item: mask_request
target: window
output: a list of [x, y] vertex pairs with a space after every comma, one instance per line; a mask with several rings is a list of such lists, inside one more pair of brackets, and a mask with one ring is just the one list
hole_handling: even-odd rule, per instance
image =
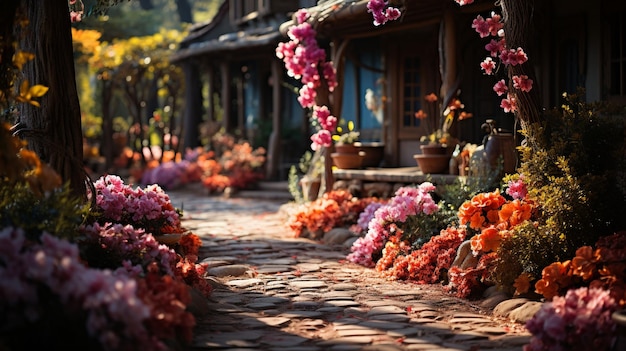
[[626, 98], [626, 12], [623, 11], [610, 17], [610, 45], [609, 86], [609, 95], [614, 98]]
[[415, 117], [415, 113], [421, 109], [424, 94], [422, 85], [421, 68], [421, 61], [419, 57], [415, 56], [409, 56], [404, 59], [403, 100], [404, 105], [402, 111], [403, 115], [401, 125], [405, 127], [418, 127], [421, 121]]

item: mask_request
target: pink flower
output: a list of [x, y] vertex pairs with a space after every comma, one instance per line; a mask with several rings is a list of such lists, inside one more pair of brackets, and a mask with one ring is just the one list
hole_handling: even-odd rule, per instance
[[517, 89], [521, 90], [525, 92], [529, 92], [532, 89], [533, 81], [532, 79], [529, 79], [527, 75], [522, 75], [518, 76], [516, 75], [512, 77], [512, 79], [514, 88]]
[[491, 75], [492, 74], [494, 69], [495, 69], [495, 63], [491, 57], [487, 57], [480, 65], [487, 75]]
[[500, 106], [506, 112], [513, 112], [517, 111], [516, 97], [509, 95], [511, 94], [507, 94], [507, 98], [503, 99]]
[[509, 181], [507, 185], [506, 193], [515, 199], [525, 199], [528, 192], [526, 185], [523, 180], [523, 176], [519, 176], [521, 177], [518, 180], [514, 181]]
[[496, 12], [492, 12], [492, 17], [486, 19], [486, 23], [488, 24], [489, 28], [489, 33], [493, 36], [497, 36], [499, 35], [499, 31], [503, 29], [503, 24], [501, 21], [501, 17], [500, 15], [495, 13]]
[[481, 38], [482, 38], [486, 37], [490, 35], [490, 27], [488, 22], [480, 15], [479, 15], [473, 20], [472, 24], [472, 28], [474, 28], [479, 34]]
[[475, 1], [473, 0], [455, 0], [455, 2], [457, 2], [460, 6], [469, 5], [467, 4], [471, 4]]
[[327, 106], [314, 106], [313, 116], [319, 124], [321, 128], [329, 131], [333, 131], [337, 125], [337, 118], [331, 115], [329, 110]]
[[311, 140], [312, 142], [311, 147], [314, 151], [319, 149], [322, 147], [328, 147], [332, 145], [332, 137], [330, 131], [323, 129], [318, 131], [318, 132], [311, 136]]
[[299, 94], [298, 98], [297, 98], [302, 107], [308, 108], [313, 107], [315, 104], [315, 98], [317, 94], [315, 90], [310, 88], [310, 87], [306, 85], [299, 89]]
[[301, 9], [297, 11], [295, 15], [298, 24], [303, 23], [310, 17], [310, 16], [307, 10], [305, 9]]
[[513, 66], [525, 63], [528, 59], [526, 54], [520, 46], [516, 49], [504, 50], [500, 53], [500, 59], [503, 64], [509, 64]]
[[616, 324], [610, 316], [618, 307], [618, 305], [607, 290], [587, 288], [570, 289], [564, 297], [555, 297], [552, 302], [546, 303], [540, 309], [526, 324], [526, 328], [533, 334], [529, 344], [524, 346], [524, 351], [555, 350], [608, 350], [615, 337]]
[[386, 8], [388, 4], [387, 1], [381, 0], [369, 0], [367, 6], [368, 12], [372, 13], [374, 26], [378, 26], [384, 24], [390, 20], [394, 20], [400, 17], [401, 14], [398, 8], [390, 7]]
[[491, 39], [489, 43], [485, 45], [485, 49], [490, 52], [490, 56], [495, 57], [497, 57], [499, 53], [503, 51], [505, 47], [505, 39], [495, 40], [497, 39]]
[[494, 85], [493, 89], [497, 94], [498, 96], [502, 96], [503, 94], [507, 93], [508, 89], [508, 87], [503, 78], [502, 80], [500, 80]]

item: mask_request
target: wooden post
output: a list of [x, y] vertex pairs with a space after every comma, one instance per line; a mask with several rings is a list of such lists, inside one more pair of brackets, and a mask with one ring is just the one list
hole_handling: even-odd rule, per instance
[[220, 61], [221, 79], [221, 101], [223, 114], [222, 119], [222, 125], [226, 133], [227, 132], [231, 132], [232, 126], [230, 120], [231, 112], [232, 108], [231, 101], [231, 79], [230, 68], [227, 60]]
[[282, 73], [281, 62], [277, 59], [272, 59], [271, 64], [272, 90], [272, 132], [269, 140], [266, 167], [266, 179], [273, 179], [277, 178], [279, 163], [281, 156], [281, 146], [280, 148], [282, 123], [281, 113], [282, 109], [281, 88], [281, 71]]

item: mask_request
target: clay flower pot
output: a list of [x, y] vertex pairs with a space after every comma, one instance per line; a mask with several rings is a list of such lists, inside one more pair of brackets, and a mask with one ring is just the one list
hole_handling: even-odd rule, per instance
[[416, 154], [413, 156], [416, 161], [421, 171], [425, 174], [446, 174], [449, 169], [449, 164], [450, 156], [446, 154], [435, 154], [431, 155], [425, 154]]

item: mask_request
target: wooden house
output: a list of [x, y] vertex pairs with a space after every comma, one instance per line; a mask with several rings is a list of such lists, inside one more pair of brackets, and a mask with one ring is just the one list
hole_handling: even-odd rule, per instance
[[[415, 119], [416, 112], [427, 107], [424, 97], [432, 92], [438, 95], [443, 106], [454, 97], [460, 99], [473, 118], [455, 122], [451, 130], [457, 140], [480, 144], [484, 136], [481, 126], [487, 119], [494, 119], [498, 127], [508, 130], [516, 129], [513, 115], [502, 110], [499, 97], [493, 92], [493, 84], [505, 74], [501, 68], [495, 76], [485, 76], [478, 65], [489, 53], [484, 49], [489, 40], [481, 37], [470, 27], [478, 14], [488, 18], [491, 12], [501, 10], [491, 1], [476, 0], [473, 4], [460, 7], [452, 0], [399, 0], [390, 2], [402, 10], [402, 17], [381, 26], [375, 26], [367, 7], [367, 0], [322, 0], [308, 6], [320, 42], [329, 47], [329, 54], [337, 69], [339, 86], [331, 96], [331, 112], [340, 118], [355, 121], [363, 140], [383, 143], [385, 150], [383, 167], [400, 167], [415, 166], [414, 154], [419, 152], [420, 138], [429, 132], [423, 120]], [[623, 1], [601, 0], [594, 3], [581, 0], [535, 0], [534, 5], [528, 52], [536, 77], [535, 87], [539, 90], [543, 109], [560, 105], [562, 92], [575, 92], [578, 87], [585, 87], [588, 101], [606, 100], [626, 103], [626, 6]], [[307, 124], [306, 114], [302, 114], [286, 82], [290, 82], [274, 52], [275, 43], [288, 40], [275, 31], [271, 40], [265, 41], [263, 47], [254, 46], [253, 38], [239, 39], [254, 33], [248, 28], [241, 30], [246, 20], [236, 21], [231, 8], [230, 25], [236, 28], [238, 48], [229, 42], [220, 42], [220, 38], [210, 39], [211, 25], [193, 32], [178, 55], [176, 60], [199, 64], [206, 69], [208, 61], [223, 82], [234, 79], [233, 65], [239, 67], [236, 75], [246, 75], [241, 70], [243, 66], [259, 75], [261, 87], [222, 85], [221, 100], [227, 119], [241, 126], [247, 122], [247, 103], [258, 103], [257, 118], [273, 121], [273, 136], [281, 135], [278, 131], [290, 122]], [[231, 7], [243, 2], [256, 5], [296, 3], [291, 1], [229, 1]], [[282, 147], [275, 139], [269, 143], [271, 154]], [[238, 91], [245, 100], [235, 102], [232, 93]], [[283, 84], [263, 85], [268, 77]], [[366, 105], [366, 95], [379, 103]], [[288, 17], [282, 25], [283, 34], [290, 23]], [[281, 8], [283, 16], [296, 8]], [[307, 142], [309, 136], [303, 131], [299, 136]], [[441, 114], [440, 108], [432, 114]]]

